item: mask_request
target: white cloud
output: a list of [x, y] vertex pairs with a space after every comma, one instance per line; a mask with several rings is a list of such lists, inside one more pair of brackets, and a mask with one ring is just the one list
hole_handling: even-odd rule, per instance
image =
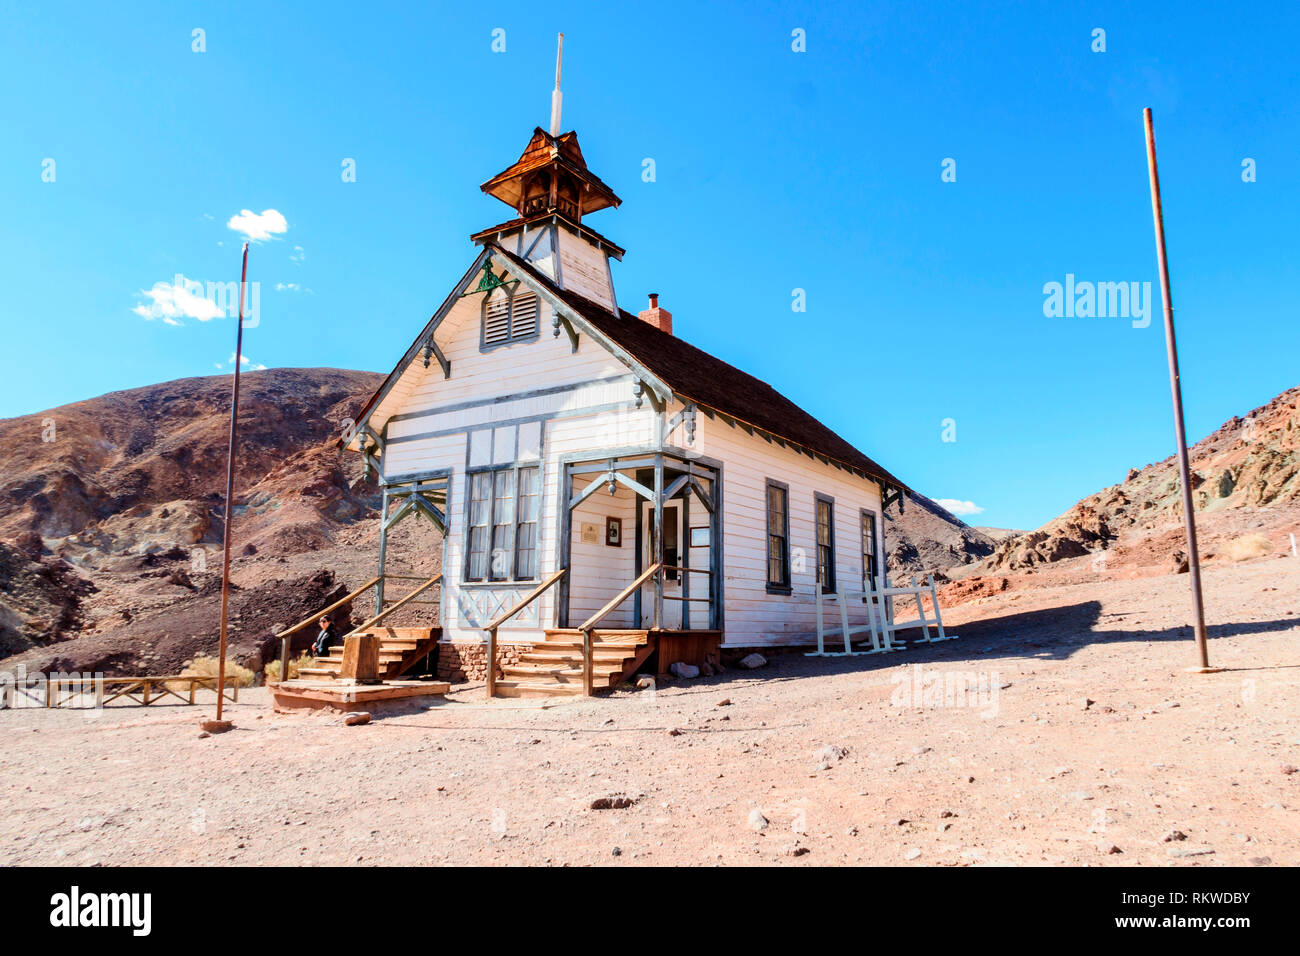
[[228, 228], [241, 233], [248, 239], [255, 242], [270, 239], [274, 235], [286, 232], [289, 226], [283, 215], [274, 209], [266, 209], [259, 215], [245, 208], [238, 214], [231, 217], [227, 224]]
[[[240, 355], [240, 361], [241, 369], [252, 371], [266, 370], [268, 366], [258, 363], [253, 363], [248, 355]], [[214, 363], [214, 367], [218, 369], [233, 368], [235, 356], [232, 351], [226, 363]]]
[[284, 283], [277, 283], [275, 287], [276, 291], [298, 291], [302, 288], [296, 283]]
[[289, 255], [290, 260], [296, 264], [301, 264], [305, 259], [305, 251], [301, 245], [295, 245], [293, 253]]
[[964, 501], [956, 499], [936, 499], [936, 503], [953, 514], [959, 516], [967, 516], [976, 515], [981, 513], [985, 510], [971, 501]]
[[204, 296], [202, 283], [192, 280], [187, 280], [183, 275], [177, 274], [173, 283], [162, 281], [156, 283], [151, 290], [142, 290], [137, 294], [151, 300], [137, 304], [131, 311], [148, 320], [161, 319], [165, 324], [175, 326], [184, 325], [179, 319], [190, 318], [203, 322], [222, 317], [223, 312], [216, 302]]

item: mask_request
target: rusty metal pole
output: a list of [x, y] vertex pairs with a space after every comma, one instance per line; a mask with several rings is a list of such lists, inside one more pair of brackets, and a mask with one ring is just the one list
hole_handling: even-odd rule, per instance
[[243, 247], [237, 329], [228, 449], [228, 459], [223, 536], [223, 570], [221, 596], [218, 668], [218, 694], [216, 720], [221, 721], [223, 712], [227, 643], [228, 609], [231, 557], [231, 535], [233, 515], [233, 486], [234, 480], [241, 359], [242, 355], [242, 325], [247, 270], [248, 246], [246, 241]]
[[1181, 385], [1170, 286], [1151, 108], [1143, 110], [1157, 256], [1162, 294], [1164, 323], [1177, 445], [1195, 619], [1194, 623], [1199, 665], [1188, 670], [1204, 672], [1210, 671], [1195, 520], [1181, 391]]

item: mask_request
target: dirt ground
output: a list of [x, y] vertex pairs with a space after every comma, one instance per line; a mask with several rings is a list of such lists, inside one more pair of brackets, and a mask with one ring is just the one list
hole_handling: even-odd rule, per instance
[[[1187, 576], [1114, 579], [993, 595], [945, 611], [947, 627], [960, 639], [888, 655], [822, 659], [779, 655], [765, 668], [553, 705], [483, 698], [482, 687], [457, 686], [447, 700], [346, 728], [337, 714], [274, 714], [263, 689], [246, 690], [230, 709], [235, 731], [200, 738], [198, 724], [212, 706], [112, 706], [102, 712], [30, 709], [0, 712], [0, 864], [462, 864], [631, 865], [859, 864], [954, 866], [998, 864], [1147, 865], [1300, 865], [1300, 702], [1300, 560], [1271, 557], [1206, 571], [1211, 660], [1225, 671], [1205, 676], [1182, 672], [1193, 661]], [[630, 797], [627, 807], [592, 809], [604, 797]], [[954, 685], [935, 693], [932, 679]]]

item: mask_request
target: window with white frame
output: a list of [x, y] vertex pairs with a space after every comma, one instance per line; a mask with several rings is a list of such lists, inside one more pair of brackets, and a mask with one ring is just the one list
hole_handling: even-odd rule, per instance
[[534, 421], [477, 429], [469, 435], [465, 582], [495, 582], [535, 580], [538, 574], [538, 524], [540, 512], [540, 474], [541, 422]]

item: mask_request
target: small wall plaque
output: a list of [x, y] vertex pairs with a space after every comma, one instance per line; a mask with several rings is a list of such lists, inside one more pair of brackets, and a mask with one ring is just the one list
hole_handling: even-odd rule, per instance
[[600, 540], [600, 530], [597, 524], [584, 522], [580, 526], [580, 538], [583, 544], [598, 544]]
[[614, 516], [607, 516], [606, 525], [606, 537], [605, 542], [607, 546], [621, 547], [622, 539], [622, 519]]

